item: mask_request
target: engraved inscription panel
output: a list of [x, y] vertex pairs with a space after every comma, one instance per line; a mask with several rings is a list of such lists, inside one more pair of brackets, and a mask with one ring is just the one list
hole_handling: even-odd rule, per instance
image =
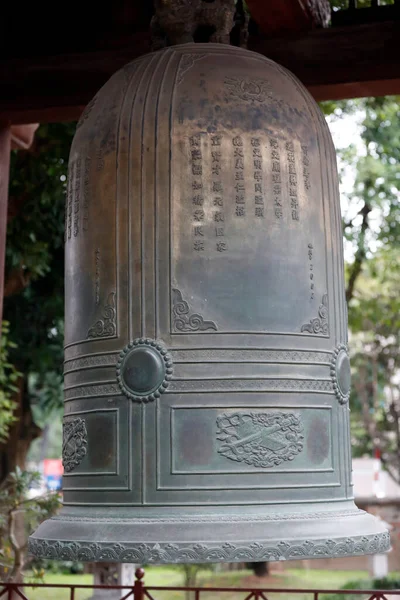
[[[171, 173], [172, 214], [171, 225], [171, 289], [179, 289], [194, 313], [200, 313], [204, 320], [218, 323], [218, 333], [291, 333], [297, 335], [315, 335], [314, 330], [302, 332], [302, 326], [315, 318], [324, 295], [328, 290], [326, 268], [326, 226], [324, 214], [320, 156], [315, 132], [304, 109], [304, 99], [300, 96], [285, 94], [285, 89], [274, 89], [274, 81], [242, 84], [237, 74], [226, 73], [226, 86], [213, 85], [212, 76], [205, 82], [201, 77], [204, 59], [192, 65], [190, 75], [179, 84], [182, 99], [173, 107]], [[328, 338], [329, 330], [324, 327], [318, 334]], [[193, 106], [185, 105], [184, 97], [191, 97]], [[308, 251], [312, 247], [312, 260], [308, 260]], [[282, 98], [282, 102], [274, 102], [274, 96]], [[172, 333], [185, 333], [172, 327]], [[206, 333], [213, 334], [211, 327]]]

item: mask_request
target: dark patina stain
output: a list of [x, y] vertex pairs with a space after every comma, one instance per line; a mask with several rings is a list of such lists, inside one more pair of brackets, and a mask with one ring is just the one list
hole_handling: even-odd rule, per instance
[[89, 445], [88, 451], [90, 467], [100, 470], [112, 469], [115, 459], [115, 439], [114, 420], [110, 420], [108, 415], [99, 413], [96, 417], [95, 421], [87, 422], [88, 434], [88, 438], [95, 441]]
[[307, 437], [307, 454], [310, 461], [315, 465], [323, 463], [329, 455], [330, 443], [328, 424], [326, 421], [319, 417], [314, 417], [310, 423], [309, 428], [309, 434]]
[[196, 411], [196, 415], [185, 415], [179, 424], [177, 445], [178, 453], [178, 465], [176, 465], [179, 470], [196, 466], [206, 466], [211, 462], [213, 454], [213, 445], [214, 441], [212, 428], [209, 418], [201, 415]]

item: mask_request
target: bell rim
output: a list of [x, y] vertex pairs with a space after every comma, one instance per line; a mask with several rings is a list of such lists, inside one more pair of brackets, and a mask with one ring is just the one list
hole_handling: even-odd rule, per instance
[[[282, 523], [265, 520], [262, 528], [262, 519], [244, 515], [232, 515], [219, 518], [219, 527], [215, 522], [210, 530], [210, 539], [190, 540], [188, 526], [191, 522], [193, 527], [196, 523], [196, 517], [176, 518], [127, 518], [121, 519], [110, 517], [90, 520], [84, 517], [59, 516], [44, 522], [28, 540], [28, 553], [36, 557], [59, 560], [77, 560], [99, 562], [126, 562], [144, 564], [270, 561], [344, 557], [387, 553], [391, 548], [389, 532], [380, 520], [365, 511], [356, 509], [347, 511], [327, 511], [325, 515], [314, 513], [306, 518], [307, 514], [295, 513], [293, 519], [282, 519]], [[226, 535], [228, 530], [236, 532], [240, 527], [240, 536], [231, 541]], [[98, 541], [99, 528], [103, 535], [108, 531], [111, 537], [106, 541]], [[76, 535], [65, 537], [74, 520]], [[86, 526], [86, 536], [92, 535], [91, 539], [81, 539], [82, 526]], [[284, 533], [296, 532], [296, 528], [303, 533], [294, 538]], [[117, 540], [119, 526], [124, 533], [125, 539]], [[197, 527], [204, 528], [204, 520], [197, 517]], [[345, 527], [338, 527], [338, 519], [345, 519]], [[272, 523], [276, 531], [268, 536]], [[258, 535], [265, 529], [266, 535]], [[126, 541], [127, 538], [141, 541]], [[343, 528], [348, 534], [343, 536]], [[183, 526], [177, 528], [177, 523]]]

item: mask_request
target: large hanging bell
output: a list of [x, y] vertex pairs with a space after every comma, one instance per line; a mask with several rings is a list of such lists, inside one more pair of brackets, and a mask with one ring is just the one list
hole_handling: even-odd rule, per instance
[[380, 521], [354, 506], [349, 421], [350, 368], [348, 355], [341, 224], [335, 153], [326, 123], [315, 102], [294, 76], [273, 62], [247, 50], [216, 44], [185, 44], [144, 56], [117, 72], [88, 105], [78, 125], [70, 156], [65, 229], [66, 257], [65, 390], [63, 508], [60, 514], [44, 522], [30, 538], [30, 553], [44, 558], [145, 563], [263, 561], [382, 553], [390, 548], [389, 535]]

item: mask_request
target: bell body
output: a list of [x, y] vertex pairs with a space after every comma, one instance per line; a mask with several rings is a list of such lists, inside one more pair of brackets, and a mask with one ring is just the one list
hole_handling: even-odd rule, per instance
[[171, 48], [140, 58], [116, 73], [89, 104], [79, 124], [70, 155], [66, 218], [66, 316], [63, 510], [40, 526], [30, 539], [31, 553], [51, 558], [142, 563], [264, 561], [377, 553], [389, 550], [389, 536], [382, 523], [353, 505], [349, 419], [350, 368], [347, 351], [347, 320], [344, 287], [341, 223], [335, 153], [325, 120], [307, 91], [290, 73], [264, 57], [241, 49], [215, 44], [190, 44]]

